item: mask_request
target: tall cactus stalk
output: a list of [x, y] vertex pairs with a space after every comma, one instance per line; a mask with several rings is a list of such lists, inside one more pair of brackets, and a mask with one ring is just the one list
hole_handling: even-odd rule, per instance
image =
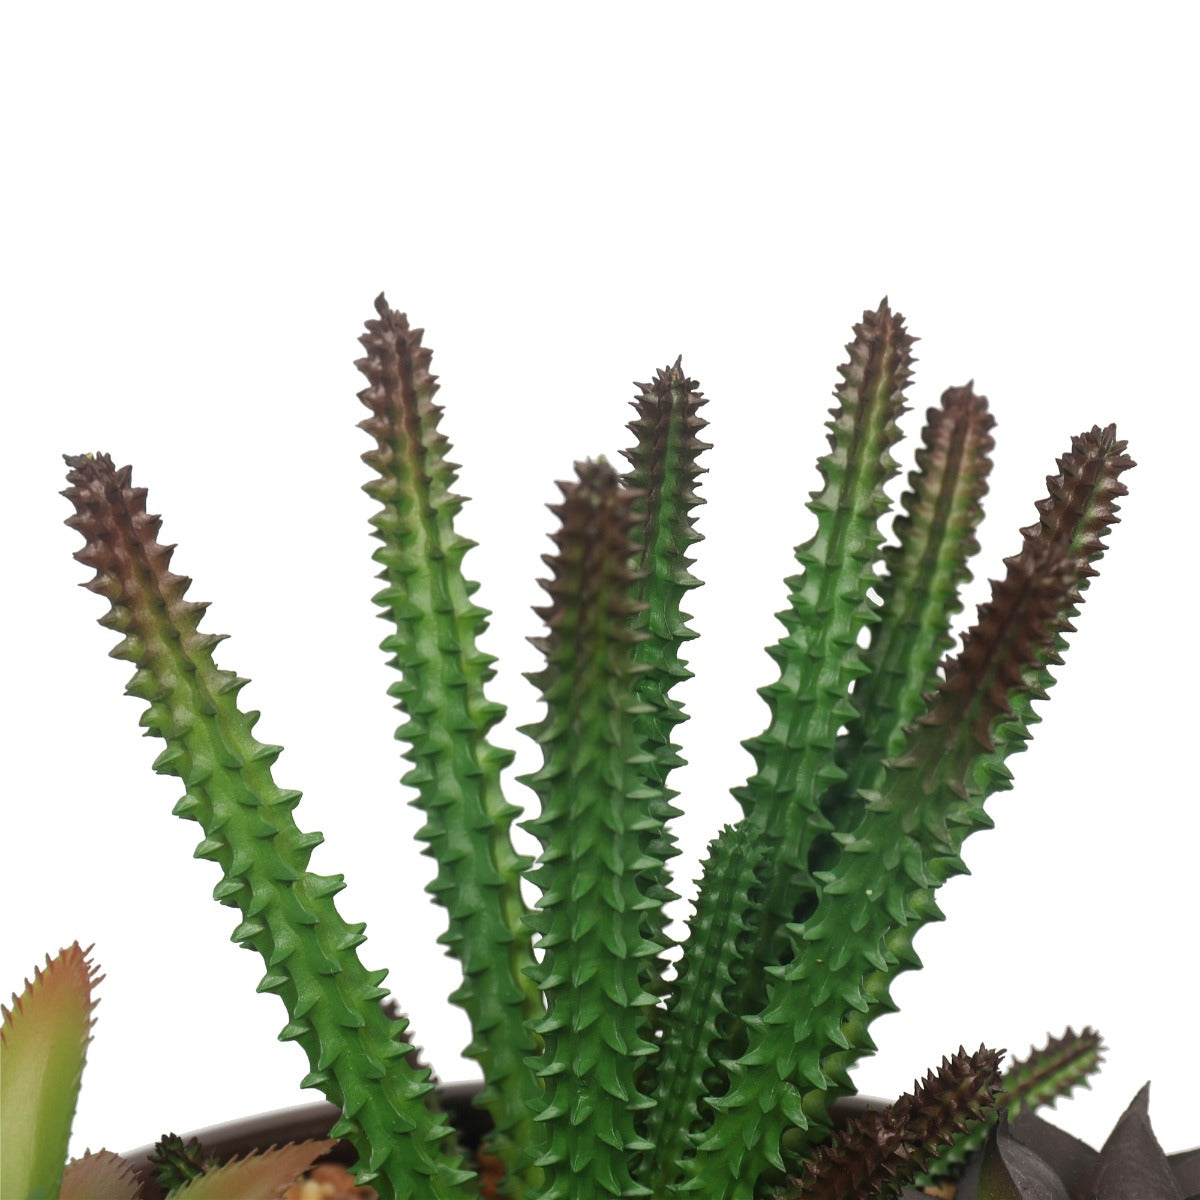
[[696, 464], [699, 454], [710, 447], [696, 436], [707, 425], [697, 411], [706, 401], [682, 371], [682, 360], [657, 373], [652, 383], [642, 384], [634, 406], [638, 416], [628, 426], [638, 440], [625, 455], [631, 465], [621, 482], [632, 491], [632, 511], [636, 519], [630, 530], [634, 549], [631, 595], [638, 610], [632, 620], [645, 636], [634, 643], [634, 661], [646, 668], [635, 677], [635, 693], [644, 710], [635, 717], [635, 729], [647, 756], [642, 766], [645, 783], [656, 794], [649, 800], [652, 815], [660, 831], [649, 852], [659, 865], [652, 868], [651, 888], [661, 905], [652, 910], [658, 922], [646, 928], [647, 936], [665, 941], [664, 906], [677, 897], [670, 887], [667, 863], [678, 852], [668, 822], [681, 813], [669, 802], [677, 793], [666, 788], [669, 772], [683, 763], [671, 731], [687, 718], [680, 701], [669, 694], [676, 684], [692, 677], [680, 654], [682, 643], [696, 637], [680, 604], [685, 594], [700, 583], [688, 570], [693, 561], [686, 553], [700, 538], [692, 511], [703, 502], [693, 490], [702, 469]]
[[407, 1022], [390, 1020], [382, 1008], [384, 969], [368, 970], [357, 956], [365, 926], [344, 922], [332, 898], [346, 886], [341, 875], [323, 876], [308, 871], [309, 858], [323, 836], [301, 832], [291, 817], [301, 793], [276, 786], [271, 773], [281, 747], [257, 742], [252, 732], [260, 714], [239, 709], [236, 695], [248, 681], [215, 666], [211, 651], [223, 638], [197, 629], [206, 605], [184, 599], [191, 581], [168, 570], [174, 549], [155, 540], [161, 521], [146, 512], [146, 489], [132, 487], [130, 469], [116, 470], [108, 454], [68, 456], [68, 496], [77, 511], [68, 521], [87, 542], [75, 557], [97, 573], [86, 585], [112, 606], [100, 623], [124, 635], [111, 656], [134, 663], [136, 670], [126, 690], [149, 705], [140, 721], [148, 735], [163, 738], [168, 746], [154, 762], [156, 772], [179, 777], [187, 788], [174, 813], [199, 822], [205, 834], [194, 855], [215, 862], [223, 873], [213, 898], [241, 912], [231, 940], [260, 954], [267, 968], [258, 990], [278, 994], [289, 1016], [280, 1038], [300, 1043], [312, 1068], [300, 1086], [318, 1088], [343, 1111], [332, 1135], [349, 1138], [361, 1155], [357, 1179], [397, 1197], [461, 1198], [469, 1174], [445, 1145], [453, 1132], [443, 1116], [430, 1113], [422, 1098], [430, 1089], [426, 1074], [408, 1065], [409, 1048], [401, 1037]]
[[[885, 546], [881, 555], [886, 571], [878, 585], [878, 618], [863, 656], [867, 672], [854, 682], [851, 698], [856, 712], [835, 754], [847, 777], [824, 799], [823, 811], [835, 831], [853, 827], [852, 814], [861, 814], [861, 792], [882, 787], [885, 761], [903, 751], [908, 726], [922, 711], [941, 658], [952, 647], [951, 620], [961, 609], [959, 590], [971, 579], [967, 562], [979, 549], [974, 533], [982, 517], [981, 503], [991, 466], [993, 421], [984, 398], [969, 385], [944, 392], [940, 407], [929, 409], [908, 492], [900, 499], [903, 510], [893, 529], [898, 542]], [[815, 853], [809, 865], [815, 870], [822, 866]]]
[[[428, 818], [419, 834], [439, 867], [429, 890], [449, 915], [449, 930], [440, 940], [461, 963], [464, 983], [450, 998], [468, 1012], [473, 1036], [466, 1051], [483, 1069], [484, 1088], [477, 1102], [487, 1108], [494, 1124], [493, 1149], [507, 1161], [514, 1161], [514, 1148], [533, 1144], [533, 1117], [542, 1089], [523, 1063], [538, 1047], [527, 1026], [544, 1014], [540, 994], [527, 973], [535, 965], [519, 884], [531, 861], [513, 850], [509, 829], [518, 809], [503, 798], [499, 775], [513, 755], [490, 744], [487, 735], [506, 710], [486, 698], [483, 685], [494, 675], [493, 658], [476, 648], [489, 614], [469, 599], [479, 586], [463, 576], [462, 559], [473, 543], [455, 532], [453, 520], [464, 501], [453, 493], [456, 466], [448, 461], [449, 444], [438, 428], [441, 411], [433, 399], [437, 386], [421, 336], [380, 296], [361, 342], [368, 354], [357, 365], [370, 383], [358, 396], [372, 413], [360, 426], [376, 440], [376, 448], [362, 457], [379, 475], [363, 488], [382, 508], [371, 521], [382, 546], [374, 552], [386, 587], [374, 597], [393, 630], [382, 644], [402, 678], [388, 690], [408, 719], [395, 735], [411, 747], [405, 754], [415, 765], [401, 781], [417, 789], [415, 802]], [[528, 1185], [527, 1164], [509, 1180], [509, 1193], [519, 1197]]]
[[[461, 566], [471, 543], [454, 530], [461, 504], [423, 336], [380, 297], [362, 339], [371, 480], [383, 616], [410, 785], [427, 820], [419, 834], [437, 867], [430, 891], [449, 917], [442, 941], [462, 966], [463, 982], [450, 998], [468, 1013], [501, 1194], [524, 1200], [756, 1199], [783, 1181], [853, 1200], [955, 1167], [1005, 1110], [1054, 1101], [1096, 1066], [1096, 1035], [1057, 1042], [998, 1082], [995, 1051], [958, 1056], [908, 1098], [829, 1144], [831, 1103], [844, 1093], [899, 973], [920, 966], [912, 941], [924, 923], [941, 919], [936, 889], [961, 871], [965, 837], [990, 825], [984, 801], [1010, 783], [1005, 760], [1026, 745], [1116, 513], [1129, 460], [1112, 426], [1075, 437], [1008, 568], [957, 654], [945, 663], [990, 472], [992, 417], [972, 386], [949, 389], [930, 412], [890, 546], [882, 525], [911, 368], [911, 337], [886, 300], [855, 327], [811, 501], [817, 532], [799, 548], [773, 658], [779, 677], [759, 691], [770, 711], [766, 730], [745, 742], [755, 771], [736, 795], [744, 816], [712, 840], [682, 957], [672, 978], [667, 923], [676, 793], [669, 787], [685, 710], [671, 689], [689, 677], [682, 646], [695, 635], [681, 606], [693, 578], [702, 394], [677, 361], [639, 389], [625, 476], [601, 459], [582, 462], [562, 492], [538, 645], [546, 665], [533, 674], [546, 714], [524, 730], [541, 749], [542, 765], [525, 778], [541, 808], [526, 824], [542, 847], [536, 865], [515, 850], [500, 776], [513, 756], [489, 740], [505, 710], [486, 696], [494, 661], [477, 646], [488, 618]], [[220, 867], [215, 899], [241, 911], [233, 939], [265, 960], [261, 990], [277, 993], [311, 1069], [304, 1079], [342, 1109], [333, 1135], [349, 1137], [359, 1153], [358, 1179], [387, 1199], [495, 1196], [495, 1171], [480, 1182], [464, 1165], [401, 1020], [384, 1010], [383, 972], [359, 960], [365, 926], [344, 922], [332, 901], [345, 883], [307, 869], [320, 834], [302, 832], [291, 818], [300, 794], [276, 786], [271, 770], [281, 750], [254, 740], [257, 715], [236, 706], [244, 680], [214, 665], [217, 636], [198, 631], [204, 606], [187, 600], [144, 496], [106, 454], [67, 457], [81, 560], [111, 608], [100, 622], [123, 636], [114, 653], [137, 667], [127, 691], [147, 702], [142, 726], [167, 742], [154, 767], [185, 782], [175, 813], [202, 824], [198, 856]], [[523, 881], [541, 894], [526, 912]]]
[[654, 1050], [648, 1023], [655, 959], [664, 946], [645, 937], [645, 914], [661, 906], [648, 883], [661, 830], [649, 811], [662, 794], [645, 783], [647, 758], [634, 723], [643, 707], [636, 699], [635, 606], [629, 595], [633, 493], [621, 488], [615, 471], [605, 462], [579, 464], [577, 483], [564, 485], [556, 555], [547, 559], [553, 576], [544, 584], [552, 602], [540, 611], [549, 631], [539, 642], [547, 667], [532, 677], [547, 704], [545, 720], [527, 730], [543, 748], [544, 765], [527, 779], [541, 800], [541, 815], [528, 825], [544, 847], [532, 879], [543, 891], [534, 922], [544, 959], [533, 973], [547, 998], [547, 1015], [535, 1028], [546, 1043], [536, 1070], [547, 1086], [537, 1164], [547, 1171], [538, 1200], [590, 1200], [594, 1197], [643, 1195], [630, 1172], [630, 1154], [648, 1148], [635, 1116], [655, 1102], [637, 1088], [637, 1063]]
[[821, 799], [845, 774], [832, 757], [840, 727], [855, 715], [848, 697], [851, 684], [866, 671], [857, 643], [860, 633], [878, 618], [867, 594], [875, 581], [873, 566], [884, 539], [878, 525], [888, 506], [883, 487], [898, 469], [890, 450], [901, 435], [896, 421], [905, 410], [904, 392], [911, 374], [911, 338], [885, 299], [876, 312], [864, 314], [850, 345], [829, 427], [830, 452], [818, 463], [824, 484], [808, 504], [818, 523], [817, 533], [795, 552], [803, 572], [786, 580], [790, 604], [777, 615], [786, 632], [768, 652], [779, 668], [779, 679], [759, 690], [771, 713], [765, 733], [742, 743], [755, 759], [756, 771], [734, 795], [742, 802], [745, 818], [769, 847], [770, 864], [755, 957], [743, 988], [742, 1009], [752, 1012], [765, 998], [766, 970], [779, 962], [785, 943], [783, 927], [813, 904], [816, 892], [807, 864], [815, 839], [830, 828], [821, 811]]
[[[748, 1027], [748, 1049], [731, 1068], [732, 1087], [710, 1102], [719, 1115], [698, 1141], [698, 1155], [688, 1166], [689, 1178], [709, 1181], [722, 1169], [729, 1174], [731, 1197], [752, 1197], [755, 1181], [768, 1166], [783, 1167], [779, 1143], [787, 1126], [820, 1128], [832, 1086], [846, 1087], [847, 1060], [871, 1047], [864, 1026], [885, 1005], [892, 976], [910, 962], [912, 935], [923, 922], [941, 917], [932, 896], [941, 883], [964, 870], [959, 851], [968, 833], [991, 825], [982, 803], [1009, 780], [1002, 761], [1027, 740], [1028, 702], [1044, 697], [1050, 681], [1044, 664], [1057, 658], [1093, 560], [1103, 549], [1101, 534], [1115, 519], [1114, 498], [1124, 492], [1117, 476], [1131, 464], [1110, 435], [1105, 454], [1085, 437], [1074, 443], [1090, 469], [1077, 471], [1067, 457], [1062, 477], [1052, 480], [1041, 523], [1025, 530], [1025, 541], [946, 674], [931, 705], [910, 732], [905, 754], [891, 761], [883, 790], [872, 794], [858, 828], [842, 841], [842, 854], [831, 869], [820, 874], [820, 901], [808, 920], [790, 927], [794, 956], [773, 981], [769, 1005]], [[1085, 478], [1090, 486], [1071, 488], [1070, 479]]]

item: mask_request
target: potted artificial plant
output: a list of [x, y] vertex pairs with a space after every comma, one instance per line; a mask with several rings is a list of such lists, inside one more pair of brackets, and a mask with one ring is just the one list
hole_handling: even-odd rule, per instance
[[[384, 972], [359, 960], [364, 926], [344, 922], [333, 903], [343, 878], [310, 873], [307, 860], [322, 837], [294, 823], [298, 793], [277, 787], [271, 768], [280, 751], [253, 738], [256, 715], [237, 706], [243, 679], [213, 662], [219, 636], [199, 630], [204, 605], [189, 600], [140, 487], [104, 453], [68, 456], [68, 490], [91, 588], [109, 603], [101, 623], [122, 636], [112, 653], [135, 666], [127, 691], [148, 704], [140, 723], [166, 744], [154, 767], [184, 783], [175, 812], [203, 827], [196, 854], [219, 867], [215, 897], [240, 913], [232, 939], [263, 957], [262, 991], [277, 994], [288, 1014], [281, 1038], [299, 1042], [310, 1064], [301, 1086], [323, 1090], [337, 1118], [328, 1134], [354, 1148], [357, 1180], [383, 1196], [460, 1200], [483, 1189], [523, 1200], [788, 1196], [866, 1198], [958, 1178], [960, 1197], [1121, 1196], [1130, 1170], [1151, 1172], [1165, 1197], [1187, 1195], [1194, 1159], [1167, 1161], [1149, 1133], [1140, 1099], [1099, 1156], [1028, 1115], [1086, 1078], [1101, 1058], [1097, 1035], [1068, 1033], [1002, 1074], [998, 1052], [955, 1053], [910, 1096], [831, 1128], [834, 1102], [854, 1091], [848, 1076], [900, 972], [918, 966], [912, 937], [937, 912], [936, 888], [961, 871], [964, 838], [989, 824], [983, 802], [1008, 782], [1005, 760], [1024, 746], [1115, 517], [1129, 459], [1112, 426], [1076, 436], [960, 651], [944, 661], [987, 484], [992, 418], [970, 386], [949, 389], [929, 415], [890, 546], [881, 527], [910, 370], [910, 336], [886, 302], [855, 327], [811, 504], [818, 532], [799, 548], [774, 658], [780, 677], [760, 691], [771, 712], [766, 730], [746, 743], [757, 769], [737, 794], [745, 816], [712, 840], [678, 973], [665, 972], [667, 900], [671, 899], [673, 730], [686, 717], [671, 688], [689, 675], [680, 651], [693, 634], [681, 605], [689, 588], [704, 399], [676, 362], [640, 388], [625, 474], [603, 460], [580, 463], [558, 502], [536, 683], [546, 716], [526, 730], [542, 748], [544, 765], [525, 779], [541, 803], [528, 825], [543, 847], [536, 865], [513, 849], [501, 774], [513, 756], [488, 740], [504, 710], [485, 696], [493, 660], [475, 644], [487, 618], [461, 565], [470, 543], [454, 530], [460, 500], [421, 334], [381, 299], [362, 339], [374, 523], [394, 685], [426, 845], [438, 868], [430, 890], [449, 915], [445, 941], [464, 973], [452, 1000], [468, 1012], [488, 1129], [482, 1153], [466, 1153], [398, 1014], [385, 1006]], [[134, 1166], [107, 1155], [62, 1167], [90, 1022], [94, 966], [76, 945], [39, 973], [4, 1018], [4, 1196], [136, 1196], [143, 1182]], [[310, 1142], [216, 1167], [202, 1148], [168, 1137], [158, 1147], [158, 1184], [180, 1197], [272, 1195], [330, 1145]], [[541, 893], [526, 912], [522, 877]]]

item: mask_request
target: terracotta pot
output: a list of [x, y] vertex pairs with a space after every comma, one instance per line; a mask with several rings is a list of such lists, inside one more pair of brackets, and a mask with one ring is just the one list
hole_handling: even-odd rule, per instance
[[[326, 1138], [339, 1113], [336, 1107], [326, 1102], [314, 1102], [239, 1119], [183, 1134], [184, 1140], [196, 1137], [207, 1151], [222, 1161], [254, 1151], [295, 1141]], [[470, 1082], [439, 1085], [437, 1099], [459, 1133], [461, 1142], [466, 1149], [476, 1149], [491, 1125], [487, 1113], [471, 1105], [480, 1085]], [[835, 1125], [866, 1111], [877, 1111], [887, 1106], [887, 1102], [871, 1097], [855, 1096], [837, 1100], [832, 1108]], [[154, 1147], [150, 1144], [124, 1153], [146, 1180], [141, 1200], [163, 1200], [164, 1193], [154, 1185], [148, 1158]], [[356, 1161], [356, 1153], [348, 1142], [342, 1141], [323, 1160], [351, 1165]]]

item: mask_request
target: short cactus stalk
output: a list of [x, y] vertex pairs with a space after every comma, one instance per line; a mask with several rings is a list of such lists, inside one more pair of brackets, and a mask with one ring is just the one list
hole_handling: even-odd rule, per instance
[[[747, 742], [755, 771], [736, 793], [744, 816], [713, 839], [677, 970], [665, 907], [674, 897], [676, 792], [669, 787], [687, 714], [672, 690], [689, 677], [684, 644], [696, 636], [683, 609], [697, 543], [703, 395], [678, 360], [639, 388], [624, 475], [603, 459], [579, 462], [558, 503], [534, 673], [545, 716], [524, 730], [541, 750], [541, 765], [524, 779], [539, 804], [525, 824], [541, 846], [536, 863], [515, 851], [509, 834], [520, 810], [504, 776], [513, 755], [490, 740], [505, 711], [487, 696], [494, 660], [478, 648], [488, 618], [462, 565], [471, 543], [455, 530], [461, 504], [424, 336], [380, 297], [362, 339], [374, 528], [381, 609], [409, 770], [403, 780], [426, 818], [419, 836], [436, 866], [430, 892], [446, 913], [444, 944], [464, 976], [451, 1000], [466, 1011], [492, 1133], [486, 1156], [503, 1166], [499, 1194], [524, 1200], [755, 1199], [772, 1194], [866, 1200], [974, 1163], [990, 1135], [987, 1172], [999, 1179], [995, 1146], [1029, 1109], [1055, 1100], [1096, 1068], [1099, 1039], [1069, 1034], [1000, 1078], [997, 1053], [957, 1054], [888, 1112], [862, 1119], [831, 1142], [833, 1102], [853, 1092], [848, 1069], [871, 1050], [870, 1021], [894, 1008], [890, 989], [899, 972], [920, 967], [912, 939], [939, 912], [937, 888], [963, 870], [964, 839], [991, 824], [984, 803], [1011, 779], [1005, 761], [1027, 743], [1116, 515], [1130, 461], [1112, 426], [1076, 436], [959, 653], [948, 656], [991, 469], [992, 417], [972, 385], [948, 389], [929, 414], [889, 544], [888, 497], [912, 375], [912, 337], [886, 300], [854, 327], [811, 502], [817, 532], [798, 548], [772, 659], [779, 676], [762, 688], [769, 723]], [[196, 855], [217, 865], [216, 900], [239, 911], [233, 940], [264, 959], [263, 991], [276, 994], [287, 1012], [281, 1038], [297, 1041], [309, 1061], [301, 1085], [320, 1089], [342, 1112], [333, 1132], [358, 1150], [357, 1178], [385, 1199], [492, 1195], [458, 1147], [377, 968], [360, 957], [364, 924], [344, 920], [334, 903], [344, 877], [312, 874], [308, 859], [321, 838], [292, 819], [301, 795], [274, 781], [279, 750], [253, 738], [257, 714], [238, 707], [243, 679], [215, 665], [218, 636], [199, 631], [204, 605], [192, 601], [128, 468], [99, 453], [68, 456], [68, 496], [94, 590], [110, 605], [100, 622], [123, 637], [113, 653], [136, 668], [127, 690], [147, 703], [141, 725], [166, 744], [154, 767], [184, 783], [175, 813], [202, 826]], [[187, 1176], [214, 1171], [195, 1150], [167, 1143], [163, 1154]], [[527, 912], [523, 880], [539, 894]]]
[[1070, 1027], [1059, 1037], [1049, 1037], [1044, 1047], [1032, 1049], [1025, 1058], [1013, 1062], [1005, 1071], [995, 1098], [994, 1116], [955, 1136], [916, 1177], [919, 1183], [933, 1185], [939, 1180], [954, 1178], [960, 1174], [967, 1159], [982, 1149], [988, 1134], [999, 1117], [1012, 1122], [1023, 1113], [1033, 1113], [1045, 1106], [1051, 1107], [1079, 1086], [1087, 1087], [1103, 1061], [1103, 1047], [1099, 1034], [1088, 1026], [1077, 1034]]
[[775, 1200], [843, 1200], [848, 1196], [894, 1197], [904, 1184], [927, 1166], [937, 1149], [988, 1126], [987, 1117], [994, 1114], [1001, 1089], [1000, 1053], [982, 1047], [970, 1057], [961, 1049], [887, 1110], [855, 1118], [828, 1143], [819, 1147], [804, 1165], [802, 1178], [792, 1178]]

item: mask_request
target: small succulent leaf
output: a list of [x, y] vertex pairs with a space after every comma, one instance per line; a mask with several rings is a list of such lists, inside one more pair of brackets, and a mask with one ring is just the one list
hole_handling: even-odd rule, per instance
[[1149, 1084], [1145, 1084], [1115, 1126], [1101, 1150], [1089, 1187], [1089, 1200], [1128, 1200], [1131, 1196], [1141, 1200], [1184, 1200], [1184, 1195], [1149, 1121]]
[[1181, 1192], [1191, 1200], [1196, 1194], [1200, 1194], [1200, 1148], [1168, 1155], [1168, 1163]]
[[1008, 1128], [1012, 1137], [1052, 1165], [1073, 1197], [1082, 1194], [1086, 1183], [1093, 1173], [1098, 1162], [1098, 1152], [1091, 1146], [1033, 1113], [1024, 1112], [1009, 1120]]
[[105, 1150], [88, 1152], [82, 1157], [67, 1163], [58, 1200], [137, 1200], [142, 1183], [133, 1164], [115, 1153]]
[[1065, 1185], [1052, 1168], [1037, 1155], [1011, 1137], [1003, 1121], [991, 1134], [982, 1154], [977, 1196], [964, 1195], [961, 1200], [1072, 1200]]
[[282, 1190], [294, 1181], [335, 1145], [334, 1140], [295, 1143], [254, 1153], [212, 1168], [200, 1176], [179, 1185], [168, 1194], [167, 1200], [275, 1200]]
[[61, 1183], [96, 1003], [92, 990], [102, 978], [89, 957], [92, 947], [81, 949], [77, 941], [51, 959], [47, 956], [45, 969], [37, 968], [20, 996], [13, 995], [12, 1008], [0, 1007], [0, 1197], [57, 1196]]
[[185, 1143], [180, 1135], [168, 1133], [158, 1140], [149, 1156], [156, 1184], [166, 1193], [190, 1180], [199, 1177], [217, 1164], [217, 1160], [207, 1153], [197, 1138], [192, 1137]]

